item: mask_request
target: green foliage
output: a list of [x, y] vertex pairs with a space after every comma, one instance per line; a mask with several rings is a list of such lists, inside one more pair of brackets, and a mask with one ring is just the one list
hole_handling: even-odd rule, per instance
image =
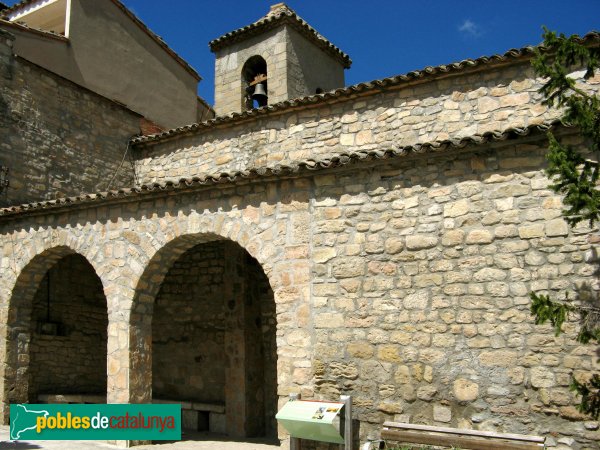
[[578, 305], [573, 305], [568, 299], [564, 302], [553, 301], [548, 295], [534, 293], [530, 293], [530, 298], [532, 299], [531, 312], [535, 317], [535, 324], [543, 324], [549, 321], [553, 327], [556, 336], [560, 335], [562, 331], [562, 324], [573, 314], [579, 314], [580, 329], [577, 337], [577, 341], [583, 344], [587, 344], [592, 340], [600, 343], [600, 327], [598, 327], [598, 315], [600, 312], [597, 308]]
[[535, 317], [535, 323], [539, 325], [550, 321], [555, 331], [555, 335], [558, 336], [562, 331], [562, 326], [568, 317], [568, 314], [573, 311], [574, 308], [570, 305], [563, 303], [553, 301], [546, 295], [539, 295], [532, 292], [530, 296], [532, 300], [531, 308], [531, 312]]
[[[578, 37], [559, 35], [544, 28], [544, 50], [538, 50], [532, 64], [537, 74], [548, 79], [540, 90], [545, 99], [543, 103], [563, 110], [562, 121], [577, 128], [588, 144], [592, 154], [600, 153], [600, 98], [588, 92], [569, 75], [574, 69], [584, 68], [584, 81], [594, 76], [600, 66], [600, 47], [583, 46]], [[562, 144], [553, 134], [549, 133], [548, 167], [546, 171], [553, 184], [550, 188], [563, 195], [563, 204], [568, 208], [562, 212], [571, 227], [586, 220], [591, 226], [600, 220], [599, 162], [586, 157], [571, 147]], [[600, 342], [600, 308], [596, 305], [575, 304], [570, 301], [556, 302], [546, 295], [531, 293], [531, 311], [535, 318], [536, 324], [551, 323], [557, 336], [562, 332], [562, 325], [574, 314], [579, 316], [580, 327], [577, 338], [580, 343]], [[594, 375], [585, 380], [572, 380], [571, 389], [581, 395], [580, 411], [598, 419], [600, 415], [600, 376]]]
[[[600, 98], [585, 91], [569, 74], [574, 68], [583, 67], [585, 71], [583, 77], [584, 81], [594, 76], [600, 66], [600, 47], [587, 47], [581, 44], [577, 36], [566, 37], [562, 34], [558, 35], [544, 28], [544, 46], [548, 49], [544, 51], [538, 49], [536, 57], [532, 63], [537, 74], [548, 79], [540, 90], [544, 97], [544, 103], [552, 107], [561, 108], [564, 112], [562, 118], [563, 122], [576, 126], [589, 143], [589, 147], [592, 153], [600, 151]], [[600, 217], [600, 192], [598, 188], [600, 165], [597, 160], [588, 159], [572, 148], [562, 145], [550, 132], [549, 137], [550, 144], [548, 156], [549, 166], [546, 173], [554, 182], [551, 188], [565, 196], [563, 202], [568, 208], [564, 213], [566, 220], [573, 226], [582, 221], [589, 221], [591, 227]]]
[[580, 382], [573, 378], [570, 388], [582, 396], [582, 400], [579, 406], [580, 410], [596, 418], [600, 417], [600, 375], [594, 374], [588, 382]]

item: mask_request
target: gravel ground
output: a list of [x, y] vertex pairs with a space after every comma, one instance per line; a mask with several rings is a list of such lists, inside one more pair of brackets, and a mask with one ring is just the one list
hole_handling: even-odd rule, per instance
[[[144, 450], [187, 450], [191, 449], [198, 450], [218, 449], [219, 450], [276, 450], [280, 449], [279, 445], [262, 440], [248, 439], [243, 442], [235, 441], [225, 437], [201, 433], [189, 434], [184, 435], [184, 441], [162, 443], [135, 447], [135, 449]], [[98, 449], [114, 449], [118, 447], [99, 442], [87, 441], [24, 441], [12, 442], [8, 440], [9, 436], [9, 430], [7, 426], [0, 426], [0, 449], [31, 450], [39, 449], [42, 450], [75, 450]]]

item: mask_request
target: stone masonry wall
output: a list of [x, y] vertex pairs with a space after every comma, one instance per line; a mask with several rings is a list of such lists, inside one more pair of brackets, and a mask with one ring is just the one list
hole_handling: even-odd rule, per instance
[[[529, 61], [501, 67], [488, 67], [479, 72], [467, 73], [399, 88], [330, 105], [320, 105], [300, 111], [291, 110], [272, 114], [235, 125], [201, 131], [193, 136], [183, 136], [145, 147], [138, 146], [137, 166], [141, 183], [178, 179], [184, 177], [235, 171], [280, 164], [287, 164], [308, 159], [323, 159], [343, 153], [368, 150], [382, 150], [428, 142], [462, 138], [491, 131], [500, 132], [509, 128], [529, 126], [557, 118], [560, 113], [541, 104], [540, 81], [535, 78]], [[598, 90], [600, 85], [600, 74], [588, 81], [588, 85]]]
[[12, 205], [76, 195], [85, 192], [105, 191], [113, 178], [112, 188], [133, 185], [133, 170], [128, 158], [121, 167], [128, 140], [140, 132], [140, 116], [105, 98], [101, 97], [20, 58], [15, 58], [11, 52], [12, 35], [0, 30], [0, 136], [0, 164], [9, 167], [10, 188], [0, 196], [0, 206]]
[[[37, 403], [37, 394], [104, 394], [106, 390], [106, 349], [108, 320], [106, 310], [106, 301], [101, 283], [91, 266], [79, 254], [63, 258], [46, 275], [39, 286], [34, 300], [31, 325], [30, 360], [30, 381], [29, 400], [33, 403]], [[45, 335], [39, 327], [48, 320], [59, 324], [59, 335]], [[50, 294], [49, 319], [48, 316], [48, 291]], [[48, 288], [48, 276], [50, 276], [50, 292]]]
[[[196, 246], [184, 253], [171, 268], [162, 284], [154, 306], [153, 321], [153, 397], [159, 399], [190, 401], [226, 404], [226, 390], [236, 391], [240, 386], [227, 386], [226, 369], [229, 363], [226, 348], [231, 325], [227, 315], [228, 308], [224, 294], [224, 283], [233, 283], [225, 271], [226, 254], [223, 242], [217, 241]], [[259, 435], [276, 436], [276, 424], [273, 418], [277, 411], [277, 390], [276, 369], [277, 365], [275, 304], [272, 291], [260, 266], [257, 262], [249, 257], [240, 262], [244, 268], [246, 283], [244, 304], [254, 306], [254, 314], [249, 314], [247, 335], [246, 370], [253, 379], [259, 388], [249, 394], [252, 399], [252, 421], [256, 423]], [[264, 414], [257, 416], [258, 412], [264, 410]]]
[[180, 257], [170, 270], [162, 285], [154, 306], [153, 331], [153, 397], [160, 399], [194, 401], [213, 403], [225, 403], [225, 335], [224, 308], [222, 292], [224, 261], [222, 246], [217, 242], [200, 245], [193, 248]]
[[[147, 294], [169, 262], [171, 242], [200, 242], [212, 233], [239, 243], [260, 262], [273, 290], [277, 314], [277, 382], [280, 406], [291, 392], [300, 392], [304, 398], [336, 399], [339, 394], [352, 394], [362, 438], [389, 419], [459, 427], [545, 435], [551, 448], [593, 448], [600, 439], [597, 423], [578, 414], [573, 405], [577, 402], [568, 388], [571, 376], [584, 377], [596, 369], [595, 348], [575, 344], [576, 323], [568, 322], [565, 335], [555, 338], [550, 326], [536, 326], [529, 312], [529, 292], [534, 291], [580, 299], [598, 295], [597, 229], [570, 229], [561, 217], [561, 199], [550, 190], [544, 172], [545, 136], [535, 135], [511, 141], [394, 159], [292, 179], [219, 186], [128, 201], [124, 204], [101, 205], [1, 222], [3, 249], [0, 318], [14, 317], [7, 307], [10, 294], [27, 274], [31, 255], [64, 244], [88, 258], [107, 287], [109, 310], [109, 400], [142, 399], [147, 374], [128, 361], [143, 360], [145, 339], [121, 339], [130, 327], [123, 317], [139, 301], [131, 314], [132, 326], [143, 321]], [[583, 145], [574, 135], [565, 135], [573, 145]]]
[[287, 83], [288, 89], [288, 99], [299, 98], [316, 94], [317, 89], [325, 92], [344, 87], [344, 66], [328, 53], [317, 47], [294, 29], [287, 28], [287, 49], [288, 79]]
[[597, 422], [588, 421], [572, 406], [578, 402], [569, 389], [571, 375], [584, 380], [597, 365], [595, 346], [580, 346], [574, 341], [577, 325], [570, 321], [563, 336], [555, 337], [549, 326], [536, 326], [530, 316], [530, 291], [549, 293], [555, 298], [598, 299], [600, 256], [598, 249], [598, 229], [591, 230], [583, 225], [571, 231], [561, 216], [561, 199], [548, 188], [549, 182], [542, 171], [546, 149], [537, 143], [516, 143], [503, 148], [485, 147], [474, 153], [429, 157], [419, 160], [316, 179], [313, 221], [313, 309], [316, 337], [313, 379], [317, 397], [334, 398], [341, 394], [353, 394], [356, 414], [367, 428], [378, 429], [381, 422], [387, 420], [548, 436], [548, 446], [593, 448], [600, 437]]

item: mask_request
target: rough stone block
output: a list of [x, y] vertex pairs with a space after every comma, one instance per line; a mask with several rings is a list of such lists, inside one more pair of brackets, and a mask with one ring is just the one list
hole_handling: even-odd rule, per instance
[[460, 401], [473, 401], [477, 399], [479, 394], [479, 388], [478, 384], [470, 380], [464, 379], [457, 379], [453, 384], [453, 391], [456, 399]]
[[227, 434], [227, 429], [226, 414], [221, 413], [209, 412], [209, 431], [212, 433], [223, 434]]
[[434, 405], [433, 408], [433, 417], [435, 421], [440, 422], [447, 423], [451, 422], [452, 416], [451, 410], [449, 407], [445, 406], [438, 405]]

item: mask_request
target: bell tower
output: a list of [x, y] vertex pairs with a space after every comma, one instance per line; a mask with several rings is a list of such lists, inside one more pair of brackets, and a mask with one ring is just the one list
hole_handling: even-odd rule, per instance
[[252, 24], [228, 33], [210, 42], [210, 48], [216, 54], [215, 73], [215, 111], [219, 116], [274, 104], [291, 99], [313, 95], [344, 87], [344, 69], [351, 67], [351, 61], [348, 55], [332, 44], [309, 25], [283, 2], [272, 6], [267, 14]]

